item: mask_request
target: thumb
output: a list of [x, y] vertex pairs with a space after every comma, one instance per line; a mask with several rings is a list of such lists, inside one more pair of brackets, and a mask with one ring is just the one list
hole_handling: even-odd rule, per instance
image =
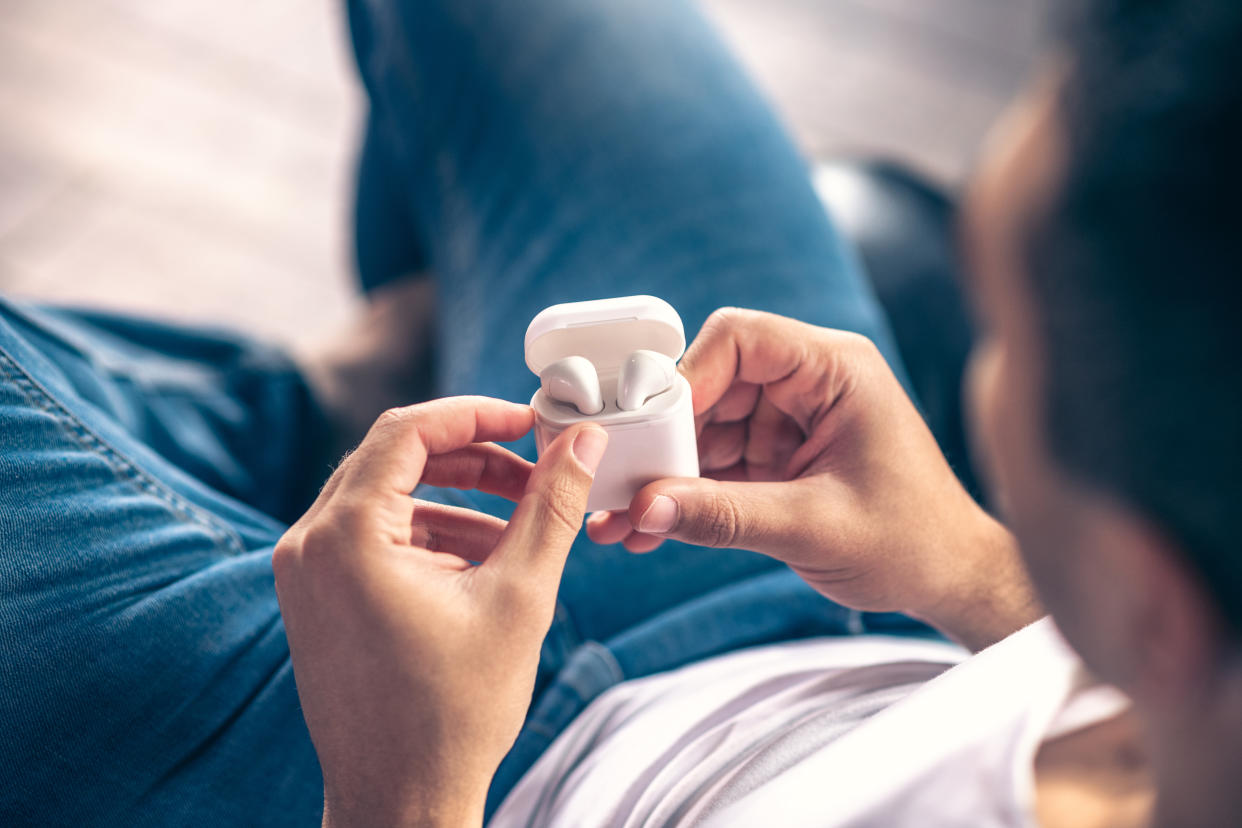
[[589, 423], [567, 429], [550, 444], [531, 472], [525, 491], [516, 508], [489, 561], [494, 565], [519, 567], [529, 576], [532, 571], [540, 577], [558, 580], [569, 550], [582, 524], [589, 492], [597, 469], [608, 443], [608, 433], [598, 426]]
[[746, 549], [779, 557], [780, 548], [796, 540], [801, 522], [798, 518], [801, 491], [796, 482], [724, 482], [703, 478], [661, 480], [644, 487], [632, 500], [629, 511], [630, 522], [636, 531], [646, 534], [675, 539], [701, 546]]

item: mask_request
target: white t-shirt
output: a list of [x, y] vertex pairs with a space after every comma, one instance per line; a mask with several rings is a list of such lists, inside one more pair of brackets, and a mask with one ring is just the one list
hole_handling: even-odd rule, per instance
[[1113, 689], [1083, 682], [1079, 662], [1047, 618], [974, 656], [946, 643], [876, 636], [819, 639], [769, 646], [730, 654], [612, 688], [589, 705], [519, 781], [492, 819], [490, 826], [737, 826], [916, 825], [1033, 826], [1033, 757], [1043, 739], [1116, 715], [1128, 702]]

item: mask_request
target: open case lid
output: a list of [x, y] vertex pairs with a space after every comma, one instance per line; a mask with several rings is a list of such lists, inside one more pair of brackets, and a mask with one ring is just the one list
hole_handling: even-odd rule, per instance
[[635, 296], [559, 304], [543, 310], [530, 323], [525, 338], [525, 353], [527, 366], [537, 375], [548, 365], [567, 356], [580, 355], [591, 361], [600, 373], [618, 370], [623, 360], [636, 350], [645, 349], [660, 352], [677, 361], [685, 350], [685, 336], [682, 321], [673, 307], [663, 300], [653, 296]]

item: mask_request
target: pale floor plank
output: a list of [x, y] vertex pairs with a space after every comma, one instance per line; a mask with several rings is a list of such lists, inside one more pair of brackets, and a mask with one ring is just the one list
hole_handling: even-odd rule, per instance
[[[0, 246], [7, 292], [160, 313], [201, 321], [222, 320], [290, 342], [313, 340], [346, 317], [355, 300], [348, 274], [348, 169], [356, 105], [341, 45], [325, 25], [319, 34], [339, 55], [336, 61], [323, 60], [319, 79], [272, 70], [237, 47], [247, 39], [212, 44], [212, 31], [181, 18], [191, 34], [166, 31], [160, 23], [127, 16], [122, 2], [106, 8], [90, 4], [24, 3], [0, 24], [0, 110], [21, 114], [0, 127], [0, 147], [22, 172], [24, 186], [3, 199], [9, 215]], [[41, 186], [30, 170], [59, 171]], [[262, 32], [251, 19], [250, 41]]]
[[[346, 318], [356, 305], [349, 265], [350, 150], [360, 107], [338, 3], [328, 0], [176, 0], [7, 0], [0, 26], [0, 289], [8, 293], [230, 324], [303, 347]], [[1034, 54], [1038, 0], [707, 0], [704, 7], [768, 93], [808, 155], [878, 152], [902, 158], [949, 182], [961, 181], [987, 125], [1018, 85]]]

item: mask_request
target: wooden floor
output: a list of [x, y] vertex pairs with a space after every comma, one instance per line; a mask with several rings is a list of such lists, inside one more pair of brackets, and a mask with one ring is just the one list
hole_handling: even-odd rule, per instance
[[[349, 167], [359, 103], [337, 1], [319, 0], [7, 0], [0, 21], [0, 292], [227, 323], [303, 347], [346, 318], [355, 307], [348, 255]], [[704, 6], [786, 118], [807, 154], [881, 153], [904, 158], [947, 182], [960, 181], [989, 122], [1018, 86], [1034, 52], [1040, 0], [704, 0]]]

